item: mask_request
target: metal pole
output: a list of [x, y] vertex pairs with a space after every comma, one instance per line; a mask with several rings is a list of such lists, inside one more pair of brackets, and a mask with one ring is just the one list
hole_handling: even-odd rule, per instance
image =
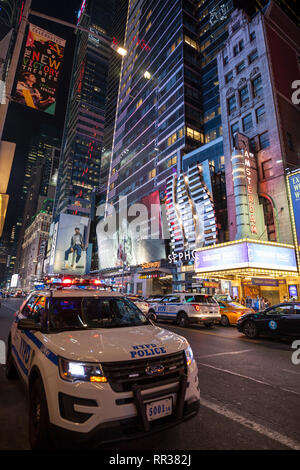
[[0, 142], [2, 139], [3, 131], [6, 119], [8, 109], [9, 101], [11, 94], [14, 82], [23, 41], [25, 35], [25, 31], [28, 19], [31, 2], [33, 0], [26, 0], [21, 21], [18, 32], [12, 58], [7, 77], [6, 84], [6, 97], [5, 104], [1, 105], [0, 110]]

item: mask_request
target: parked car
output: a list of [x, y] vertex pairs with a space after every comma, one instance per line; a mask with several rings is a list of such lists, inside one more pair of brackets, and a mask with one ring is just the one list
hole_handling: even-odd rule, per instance
[[210, 295], [204, 294], [182, 293], [176, 293], [165, 296], [158, 302], [150, 303], [149, 312], [151, 314], [155, 314], [158, 319], [175, 321], [178, 326], [187, 327], [191, 324], [195, 323], [207, 326], [212, 326], [217, 323], [219, 323], [221, 318], [220, 313], [220, 307], [214, 298]]
[[245, 307], [244, 305], [240, 304], [237, 302], [232, 301], [228, 302], [229, 301], [223, 301], [219, 300], [218, 303], [220, 307], [220, 310], [221, 318], [220, 322], [222, 326], [236, 325], [237, 324], [237, 320], [243, 315], [247, 313], [256, 313], [253, 309]]
[[137, 296], [133, 296], [127, 295], [126, 297], [134, 303], [143, 313], [148, 314], [149, 308], [149, 303], [148, 303], [141, 297]]
[[251, 338], [255, 338], [262, 334], [265, 335], [277, 337], [282, 336], [287, 336], [300, 337], [300, 301], [295, 302], [286, 302], [267, 308], [266, 310], [254, 313], [249, 313], [240, 317], [237, 322], [237, 329], [248, 337]]

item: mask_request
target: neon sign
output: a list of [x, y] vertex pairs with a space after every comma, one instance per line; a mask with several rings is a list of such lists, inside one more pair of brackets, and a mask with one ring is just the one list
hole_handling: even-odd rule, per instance
[[82, 4], [78, 12], [77, 17], [77, 25], [78, 25], [80, 21], [86, 7], [87, 0], [83, 0]]

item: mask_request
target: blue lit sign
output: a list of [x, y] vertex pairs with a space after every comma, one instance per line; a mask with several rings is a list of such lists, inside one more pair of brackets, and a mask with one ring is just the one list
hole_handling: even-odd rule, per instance
[[288, 176], [289, 185], [291, 196], [292, 207], [295, 223], [296, 234], [298, 246], [300, 246], [300, 171], [299, 171]]
[[241, 242], [243, 243], [232, 244], [225, 246], [196, 252], [195, 269], [198, 272], [202, 272], [218, 270], [235, 269], [248, 267], [257, 268], [278, 270], [297, 271], [297, 267], [295, 253], [294, 249], [290, 248], [249, 242]]

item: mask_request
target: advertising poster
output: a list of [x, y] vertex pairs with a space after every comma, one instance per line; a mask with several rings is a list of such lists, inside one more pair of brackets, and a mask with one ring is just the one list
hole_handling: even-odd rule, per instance
[[288, 176], [289, 187], [292, 212], [292, 218], [294, 218], [295, 227], [295, 231], [296, 241], [299, 248], [300, 244], [300, 170], [289, 175]]
[[23, 60], [18, 74], [18, 78], [14, 100], [19, 103], [35, 109], [40, 110], [52, 115], [55, 113], [57, 90], [61, 71], [66, 41], [53, 34], [34, 25], [30, 24]]
[[67, 274], [84, 275], [86, 272], [88, 243], [89, 219], [85, 217], [76, 216], [68, 214], [61, 214], [59, 220], [54, 227], [50, 257], [49, 266], [51, 273], [49, 274]]
[[[99, 269], [104, 269], [116, 267], [122, 268], [123, 264], [130, 266], [137, 266], [147, 262], [156, 261], [165, 258], [166, 254], [164, 240], [162, 234], [161, 211], [160, 207], [159, 192], [157, 191], [145, 197], [135, 207], [128, 207], [127, 217], [122, 215], [120, 211], [113, 216], [114, 222], [116, 229], [114, 233], [107, 237], [101, 229], [100, 224], [97, 227], [97, 237], [99, 260]], [[140, 208], [140, 204], [144, 210], [145, 217], [141, 218], [138, 214]]]

